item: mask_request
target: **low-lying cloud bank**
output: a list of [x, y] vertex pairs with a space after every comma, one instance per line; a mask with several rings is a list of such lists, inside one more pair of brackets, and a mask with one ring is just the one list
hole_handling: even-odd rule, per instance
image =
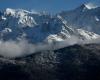
[[[31, 49], [34, 46], [30, 44], [27, 41], [19, 41], [18, 43], [17, 41], [6, 41], [5, 43], [4, 41], [0, 41], [0, 55], [4, 56], [4, 57], [18, 57], [19, 56], [25, 55], [26, 53], [31, 53]], [[34, 49], [34, 48], [33, 48]], [[34, 50], [33, 51], [34, 51]]]
[[45, 50], [52, 50], [61, 48], [71, 45], [78, 44], [93, 43], [100, 43], [100, 38], [96, 39], [97, 40], [87, 41], [82, 41], [76, 38], [77, 37], [73, 37], [69, 39], [68, 39], [65, 41], [58, 42], [54, 41], [56, 42], [47, 43], [43, 43], [33, 44], [28, 42], [27, 40], [15, 41], [9, 40], [11, 41], [0, 41], [0, 55], [6, 57], [11, 57], [9, 58], [15, 57], [19, 57], [31, 54], [37, 52], [39, 52]]

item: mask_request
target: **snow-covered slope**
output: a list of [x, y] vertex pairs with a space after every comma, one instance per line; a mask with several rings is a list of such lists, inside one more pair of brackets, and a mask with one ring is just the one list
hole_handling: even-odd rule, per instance
[[[62, 14], [61, 15], [53, 16], [49, 14], [34, 12], [30, 12], [25, 10], [19, 9], [15, 9], [17, 10], [8, 8], [5, 10], [0, 12], [0, 39], [3, 40], [7, 41], [8, 40], [17, 40], [26, 39], [30, 42], [36, 43], [41, 42], [45, 42], [60, 41], [64, 41], [74, 36], [74, 37], [78, 37], [76, 38], [83, 40], [88, 40], [95, 39], [99, 37], [100, 37], [100, 36], [92, 32], [90, 32], [80, 29], [80, 27], [77, 29], [72, 28], [68, 25], [72, 23], [72, 22], [69, 21], [73, 21], [73, 24], [78, 22], [77, 21], [77, 19], [76, 22], [72, 20], [75, 18], [76, 19], [76, 14], [72, 14], [67, 16], [67, 14], [63, 14], [63, 17]], [[98, 20], [97, 22], [99, 23], [99, 21], [98, 17], [95, 16], [96, 20]], [[76, 13], [80, 14], [80, 11], [78, 12], [77, 8], [75, 11], [77, 11]], [[67, 17], [65, 17], [66, 19], [62, 18], [65, 16]], [[72, 25], [72, 26], [76, 26], [77, 25]], [[80, 16], [81, 16], [81, 15], [77, 15]]]
[[91, 4], [84, 4], [79, 7], [75, 9], [74, 10], [61, 12], [59, 15], [63, 17], [68, 23], [68, 26], [79, 28], [80, 28], [90, 31], [100, 34], [100, 7], [94, 6]]

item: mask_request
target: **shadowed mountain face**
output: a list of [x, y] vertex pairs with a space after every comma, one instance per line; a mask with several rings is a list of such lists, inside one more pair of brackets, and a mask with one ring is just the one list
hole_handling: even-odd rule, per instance
[[[91, 42], [97, 40], [99, 43], [100, 34], [100, 16], [99, 11], [100, 13], [100, 7], [96, 8], [91, 8], [86, 6], [88, 5], [83, 5], [71, 11], [60, 12], [62, 13], [54, 15], [52, 15], [44, 13], [35, 13], [20, 9], [11, 9], [7, 8], [6, 10], [2, 11], [0, 11], [0, 55], [1, 53], [0, 60], [0, 80], [100, 80], [100, 44], [96, 44], [78, 45], [74, 45], [72, 44], [82, 44], [86, 42], [84, 41]], [[25, 55], [23, 57], [15, 58], [5, 58], [1, 56], [7, 56], [8, 54], [8, 57], [16, 57], [21, 55]], [[73, 46], [65, 47], [66, 45], [73, 45]], [[16, 54], [19, 53], [19, 55], [13, 55], [16, 51]], [[49, 45], [41, 45], [46, 43], [46, 44], [51, 44]], [[39, 48], [38, 49], [38, 44], [40, 44]], [[24, 43], [19, 43], [22, 42]], [[36, 48], [36, 53], [35, 51]], [[34, 54], [29, 54], [32, 53]]]
[[13, 59], [9, 59], [1, 57], [0, 58], [0, 80], [100, 80], [100, 49], [100, 45], [98, 44], [90, 44], [86, 45], [75, 45], [71, 46], [61, 49], [54, 51], [44, 51], [39, 53], [33, 54], [29, 56]]
[[92, 8], [90, 8], [86, 5], [84, 4], [79, 7], [75, 9], [74, 10], [61, 12], [59, 15], [63, 17], [62, 18], [66, 20], [68, 22], [68, 26], [79, 28], [80, 28], [90, 31], [100, 34], [100, 30], [99, 32], [100, 26], [99, 28], [100, 24], [100, 7]]
[[[2, 11], [0, 11], [0, 40], [8, 41], [9, 40], [15, 40], [13, 41], [19, 40], [17, 41], [25, 39], [32, 43], [47, 42], [51, 40], [51, 41], [55, 40], [56, 41], [62, 41], [72, 37], [73, 36], [77, 37], [79, 39], [86, 40], [90, 40], [95, 39], [99, 37], [100, 37], [98, 34], [94, 34], [97, 33], [99, 32], [97, 32], [93, 33], [95, 29], [91, 30], [93, 31], [87, 30], [89, 29], [84, 30], [83, 25], [84, 22], [87, 29], [88, 28], [92, 27], [91, 28], [95, 26], [97, 27], [97, 31], [99, 29], [98, 26], [100, 25], [99, 22], [94, 19], [94, 17], [99, 20], [99, 18], [93, 15], [91, 14], [96, 12], [94, 11], [96, 10], [91, 10], [93, 12], [90, 12], [90, 10], [87, 10], [84, 12], [80, 11], [83, 10], [83, 6], [81, 7], [74, 10], [76, 11], [72, 11], [59, 14], [55, 15], [54, 16], [49, 14], [43, 13], [37, 13], [31, 12], [21, 9], [13, 9], [7, 8], [6, 10]], [[92, 22], [94, 21], [97, 22], [98, 23], [96, 26], [96, 23], [93, 26]], [[91, 24], [91, 26], [89, 27], [87, 26]], [[80, 24], [78, 25], [73, 25], [75, 24]], [[93, 21], [89, 21], [92, 19]], [[86, 17], [83, 16], [86, 15]], [[90, 17], [92, 16], [93, 18]], [[71, 27], [72, 26], [74, 27]], [[79, 27], [80, 26], [82, 27]]]

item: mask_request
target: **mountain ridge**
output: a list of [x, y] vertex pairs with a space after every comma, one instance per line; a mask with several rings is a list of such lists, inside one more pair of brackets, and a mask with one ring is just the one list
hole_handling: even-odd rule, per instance
[[[81, 37], [85, 39], [94, 39], [98, 37], [99, 37], [99, 35], [94, 33], [94, 35], [92, 33], [91, 37], [89, 34], [91, 33], [87, 32], [86, 34], [85, 32], [87, 31], [78, 30], [73, 27], [71, 27], [67, 24], [69, 24], [68, 21], [61, 16], [60, 15], [54, 16], [47, 14], [43, 13], [45, 14], [30, 12], [25, 10], [19, 9], [15, 9], [17, 10], [8, 8], [3, 12], [2, 13], [0, 17], [1, 17], [0, 23], [1, 27], [0, 31], [2, 35], [0, 37], [3, 38], [5, 39], [3, 40], [15, 39], [13, 40], [25, 38], [30, 40], [32, 42], [41, 41], [39, 42], [44, 41], [49, 37], [53, 35], [54, 35], [56, 39], [54, 40], [57, 40], [57, 36], [63, 40], [64, 39], [60, 37], [65, 36], [66, 39], [72, 36], [77, 36], [75, 37], [81, 38]], [[87, 36], [83, 34], [82, 36], [81, 31], [85, 33]], [[8, 39], [6, 38], [7, 36], [8, 38]], [[62, 35], [62, 36], [58, 36], [61, 35]], [[95, 36], [96, 37], [92, 37], [94, 36]], [[79, 27], [78, 29], [80, 29]]]
[[71, 26], [72, 27], [84, 29], [89, 31], [92, 32], [99, 34], [100, 34], [99, 30], [100, 26], [99, 28], [100, 22], [100, 17], [99, 13], [100, 11], [100, 7], [98, 7], [91, 9], [87, 9], [85, 5], [85, 4], [82, 5], [77, 8], [70, 11], [65, 11], [58, 14], [61, 16], [68, 22], [68, 26]]

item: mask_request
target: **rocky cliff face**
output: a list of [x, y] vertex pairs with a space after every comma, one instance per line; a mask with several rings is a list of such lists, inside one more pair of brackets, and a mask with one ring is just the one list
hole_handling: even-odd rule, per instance
[[100, 30], [99, 32], [100, 26], [99, 28], [100, 24], [100, 13], [99, 15], [100, 11], [100, 7], [91, 8], [91, 7], [85, 4], [84, 4], [79, 7], [75, 9], [74, 10], [61, 12], [59, 15], [60, 15], [67, 21], [68, 25], [69, 26], [73, 27], [80, 28], [90, 31], [100, 34]]
[[24, 57], [9, 59], [1, 57], [0, 58], [0, 79], [3, 80], [99, 80], [100, 72], [100, 45], [98, 44], [90, 44], [86, 45], [75, 45], [71, 46], [61, 49], [54, 51], [45, 51], [38, 53], [34, 54]]
[[[78, 27], [78, 25], [73, 25], [73, 24], [77, 23], [76, 21], [77, 21], [76, 18], [78, 17], [79, 19], [82, 18], [77, 16], [80, 16], [76, 13], [78, 12], [71, 12], [75, 15], [68, 14], [66, 13], [57, 14], [57, 16], [53, 16], [49, 14], [41, 13], [31, 12], [21, 9], [12, 9], [8, 8], [5, 10], [0, 12], [0, 40], [9, 41], [7, 40], [12, 40], [16, 41], [25, 39], [32, 43], [47, 42], [51, 40], [51, 41], [55, 40], [56, 41], [60, 41], [67, 40], [67, 39], [72, 37], [73, 36], [77, 37], [78, 39], [87, 40], [95, 39], [99, 37], [99, 35], [92, 32], [95, 32], [93, 31], [89, 32], [88, 30], [80, 29], [82, 27]], [[80, 26], [82, 26], [81, 22], [79, 22], [80, 21], [83, 21], [78, 19], [78, 23], [81, 23], [80, 24]], [[74, 26], [72, 28], [69, 24], [70, 23]], [[77, 9], [79, 14], [81, 13], [80, 10]], [[84, 16], [84, 14], [79, 15], [82, 16]], [[88, 25], [89, 24], [86, 24], [86, 28]], [[87, 17], [89, 15], [88, 13]], [[75, 20], [74, 18], [75, 16]], [[77, 27], [77, 29], [75, 28]], [[99, 31], [99, 28], [98, 29]]]
[[[0, 80], [100, 80], [100, 44], [92, 44], [92, 40], [93, 41], [97, 40], [99, 43], [98, 38], [100, 38], [100, 30], [99, 32], [100, 26], [100, 16], [99, 11], [100, 13], [100, 7], [92, 8], [86, 5], [83, 5], [73, 10], [62, 12], [54, 16], [53, 16], [49, 14], [34, 12], [30, 12], [25, 10], [19, 9], [12, 9], [8, 8], [4, 11], [0, 11], [0, 63]], [[84, 43], [86, 40], [89, 44]], [[10, 58], [5, 58], [7, 57], [12, 57]], [[73, 45], [73, 44], [77, 44], [78, 45]], [[77, 39], [76, 41], [73, 39]], [[14, 52], [16, 49], [16, 53]], [[91, 45], [90, 43], [91, 40]], [[71, 45], [73, 46], [68, 46]]]

